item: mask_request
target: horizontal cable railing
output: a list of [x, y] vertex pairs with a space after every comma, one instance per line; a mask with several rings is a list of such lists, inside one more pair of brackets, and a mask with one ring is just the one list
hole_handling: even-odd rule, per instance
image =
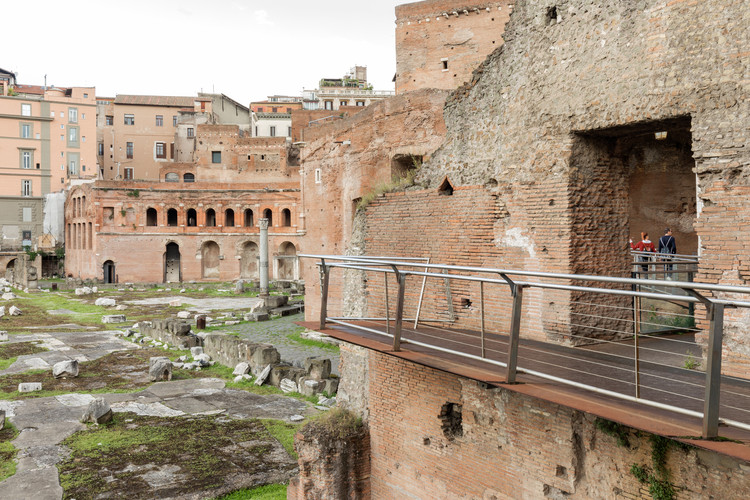
[[[500, 367], [507, 383], [515, 383], [519, 373], [702, 419], [704, 438], [717, 437], [720, 422], [750, 431], [750, 382], [721, 374], [722, 344], [725, 309], [750, 308], [750, 287], [692, 282], [698, 259], [670, 254], [671, 273], [677, 275], [679, 265], [690, 266], [690, 280], [642, 279], [636, 271], [631, 278], [436, 264], [427, 259], [361, 256], [303, 255], [299, 257], [317, 259], [321, 278], [321, 329], [328, 323], [387, 339], [395, 352], [401, 350], [401, 344]], [[333, 269], [338, 273], [359, 272], [367, 290], [366, 314], [329, 313], [329, 286]], [[645, 265], [636, 259], [634, 267]], [[649, 262], [649, 266], [668, 264]]]

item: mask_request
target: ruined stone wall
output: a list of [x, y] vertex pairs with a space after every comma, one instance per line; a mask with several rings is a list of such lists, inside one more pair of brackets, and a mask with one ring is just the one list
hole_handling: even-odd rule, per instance
[[[640, 484], [630, 471], [632, 463], [652, 468], [651, 445], [648, 433], [628, 432], [628, 446], [618, 445], [616, 439], [598, 429], [592, 415], [500, 388], [486, 388], [474, 381], [429, 368], [382, 353], [370, 351], [367, 366], [369, 373], [369, 416], [372, 498], [586, 498], [651, 498], [647, 485]], [[669, 446], [665, 463], [679, 498], [737, 498], [750, 488], [750, 464], [706, 450]], [[351, 357], [349, 351], [342, 349], [342, 365], [353, 364], [341, 372], [345, 376], [352, 370], [362, 370], [361, 356]]]
[[[394, 158], [415, 156], [425, 160], [441, 144], [445, 126], [442, 120], [442, 109], [446, 91], [423, 90], [390, 98], [368, 106], [354, 116], [305, 130], [306, 144], [301, 153], [303, 169], [302, 185], [306, 233], [306, 246], [308, 253], [325, 254], [361, 253], [361, 250], [348, 248], [356, 207], [359, 200], [377, 187], [389, 184], [394, 170], [393, 165]], [[316, 318], [319, 312], [319, 279], [317, 269], [311, 260], [303, 260], [303, 274], [308, 290], [306, 306], [306, 318]], [[332, 285], [331, 298], [338, 301], [337, 308], [341, 305], [341, 282], [337, 281]]]
[[424, 88], [455, 89], [470, 79], [473, 70], [495, 49], [503, 43], [502, 35], [512, 9], [514, 0], [475, 2], [464, 0], [428, 0], [396, 6], [396, 94]]
[[[745, 209], [740, 207], [750, 180], [750, 154], [747, 150], [750, 110], [747, 48], [750, 44], [750, 33], [743, 27], [750, 16], [750, 5], [740, 0], [707, 2], [639, 0], [611, 3], [588, 0], [563, 0], [553, 4], [539, 0], [518, 0], [503, 35], [506, 44], [494, 51], [474, 74], [472, 80], [452, 94], [445, 107], [446, 142], [422, 168], [416, 180], [436, 191], [446, 177], [455, 185], [485, 185], [499, 195], [507, 213], [494, 235], [497, 248], [525, 249], [509, 265], [537, 270], [627, 276], [630, 271], [627, 238], [647, 230], [655, 240], [667, 224], [681, 223], [683, 249], [699, 243], [702, 262], [696, 280], [746, 284], [741, 253], [750, 234], [744, 229]], [[670, 152], [670, 147], [659, 145], [654, 133], [666, 130], [670, 139], [685, 134], [686, 140], [673, 143], [671, 154], [682, 174], [673, 187], [662, 178], [661, 183], [670, 203], [638, 187], [638, 173], [652, 174], [635, 150]], [[745, 353], [747, 326], [741, 322], [740, 313], [731, 312], [726, 342]], [[696, 198], [683, 199], [691, 169], [695, 172]], [[726, 358], [726, 373], [740, 373], [746, 369]], [[649, 205], [638, 214], [633, 207], [645, 199]], [[444, 232], [425, 234], [424, 238], [443, 238]], [[463, 248], [455, 248], [455, 257], [464, 257]], [[694, 217], [693, 230], [685, 223]], [[416, 200], [412, 212], [420, 209]]]

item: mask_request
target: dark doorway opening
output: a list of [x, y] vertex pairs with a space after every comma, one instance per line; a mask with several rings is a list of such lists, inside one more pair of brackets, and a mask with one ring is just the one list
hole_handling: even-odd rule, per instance
[[108, 260], [103, 263], [103, 281], [105, 284], [116, 283], [117, 280], [114, 261]]

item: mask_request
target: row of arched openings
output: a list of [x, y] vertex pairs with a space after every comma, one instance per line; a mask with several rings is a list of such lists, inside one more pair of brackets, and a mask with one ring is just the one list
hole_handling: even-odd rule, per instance
[[[214, 209], [210, 208], [205, 211], [205, 227], [213, 227], [217, 226], [218, 220], [217, 213]], [[230, 208], [223, 211], [223, 226], [235, 227], [236, 223], [235, 216], [235, 211]], [[158, 213], [155, 208], [151, 207], [146, 210], [146, 226], [158, 226]], [[195, 209], [191, 208], [186, 211], [186, 226], [195, 228], [198, 224], [198, 214]], [[252, 209], [245, 209], [243, 215], [243, 223], [244, 227], [253, 227], [255, 224], [255, 215]], [[178, 211], [173, 208], [167, 209], [167, 226], [178, 226]], [[291, 227], [291, 212], [287, 207], [281, 210], [281, 226], [286, 227]], [[273, 226], [273, 212], [270, 208], [263, 211], [263, 217], [269, 220], [269, 226]]]

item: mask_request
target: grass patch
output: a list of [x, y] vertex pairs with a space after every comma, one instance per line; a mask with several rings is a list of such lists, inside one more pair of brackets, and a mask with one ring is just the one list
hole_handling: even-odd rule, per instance
[[305, 426], [305, 431], [309, 430], [318, 433], [323, 433], [333, 438], [342, 439], [346, 439], [359, 433], [363, 426], [363, 422], [361, 417], [348, 410], [336, 406], [327, 412], [312, 420]]
[[301, 336], [301, 332], [295, 332], [287, 335], [288, 338], [298, 344], [310, 347], [314, 347], [328, 350], [332, 352], [339, 353], [340, 349], [338, 345], [310, 339], [304, 338]]
[[251, 489], [242, 489], [220, 497], [218, 497], [214, 500], [286, 500], [287, 496], [287, 484], [270, 484]]
[[293, 424], [278, 420], [270, 419], [262, 419], [261, 421], [272, 436], [277, 439], [292, 457], [296, 460], [299, 457], [294, 449], [294, 436], [302, 426], [299, 424]]
[[29, 355], [47, 351], [47, 349], [38, 345], [38, 342], [20, 342], [16, 343], [8, 343], [0, 344], [0, 370], [4, 370], [11, 366], [16, 361], [19, 356], [25, 355]]
[[0, 432], [0, 483], [15, 474], [16, 470], [16, 463], [15, 458], [18, 450], [13, 445], [10, 441], [16, 438], [19, 433], [15, 426], [6, 419], [4, 427]]
[[[58, 465], [65, 498], [90, 498], [100, 496], [142, 498], [172, 497], [202, 491], [221, 490], [229, 479], [239, 487], [255, 487], [254, 481], [273, 473], [291, 474], [296, 469], [296, 460], [272, 452], [277, 445], [274, 438], [262, 423], [256, 420], [230, 420], [225, 417], [203, 416], [174, 418], [137, 416], [131, 413], [116, 413], [110, 423], [73, 434], [61, 443], [72, 451], [70, 457]], [[174, 479], [157, 486], [147, 484], [143, 476], [167, 469]]]

